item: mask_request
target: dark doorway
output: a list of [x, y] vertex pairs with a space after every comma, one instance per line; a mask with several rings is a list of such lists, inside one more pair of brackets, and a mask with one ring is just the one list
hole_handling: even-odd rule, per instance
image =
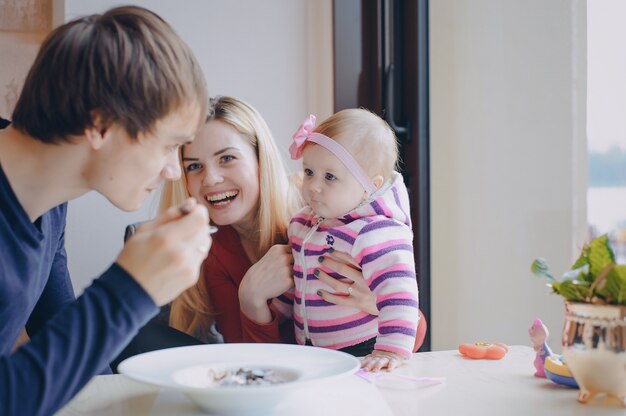
[[[429, 145], [428, 0], [335, 0], [333, 4], [335, 111], [353, 107], [364, 107], [378, 114], [386, 120], [395, 131], [400, 143], [401, 171], [409, 190], [414, 236], [414, 251], [420, 298], [420, 307], [432, 329], [430, 301], [430, 201], [429, 178]], [[430, 330], [420, 351], [429, 351], [431, 347]]]

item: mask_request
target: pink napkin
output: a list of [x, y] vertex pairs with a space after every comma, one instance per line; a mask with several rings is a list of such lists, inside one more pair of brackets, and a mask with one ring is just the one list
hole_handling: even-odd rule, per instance
[[369, 382], [379, 385], [384, 385], [385, 387], [406, 388], [417, 388], [444, 383], [447, 379], [444, 377], [418, 377], [399, 374], [391, 372], [371, 372], [361, 369], [355, 374], [358, 376]]

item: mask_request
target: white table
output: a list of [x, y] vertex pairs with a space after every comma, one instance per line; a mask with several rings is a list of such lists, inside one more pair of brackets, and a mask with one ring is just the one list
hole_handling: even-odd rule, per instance
[[[428, 416], [461, 414], [478, 415], [626, 415], [626, 410], [615, 401], [601, 397], [585, 405], [576, 402], [577, 390], [560, 387], [547, 380], [534, 377], [533, 359], [535, 355], [531, 347], [513, 346], [503, 359], [497, 361], [464, 359], [457, 351], [446, 351], [415, 354], [409, 363], [396, 371], [400, 374], [425, 377], [446, 377], [444, 384], [405, 388], [396, 383], [372, 384], [356, 376], [297, 392], [291, 396], [276, 409], [274, 415], [374, 415], [378, 416], [395, 415], [424, 415]], [[181, 393], [136, 382], [121, 375], [96, 376], [74, 400], [57, 414], [62, 416], [81, 415], [203, 415], [202, 411]]]

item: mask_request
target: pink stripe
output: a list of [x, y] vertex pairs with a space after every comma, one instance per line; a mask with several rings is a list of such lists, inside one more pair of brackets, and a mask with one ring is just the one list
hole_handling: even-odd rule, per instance
[[[336, 292], [334, 290], [324, 283], [318, 280], [310, 280], [306, 283], [308, 284], [307, 292], [305, 298], [306, 301], [315, 300], [321, 300], [322, 298], [316, 293], [318, 289], [323, 289], [332, 293]], [[327, 308], [336, 308], [341, 311], [345, 311], [350, 309], [343, 306], [333, 305], [318, 306], [320, 307]], [[301, 299], [303, 294], [302, 291], [296, 289], [294, 292], [297, 297]]]
[[302, 229], [309, 229], [310, 227], [306, 224], [308, 220], [307, 217], [302, 215], [297, 218], [300, 221], [294, 221], [293, 219], [289, 226], [293, 228]]
[[283, 293], [282, 296], [283, 296], [290, 300], [293, 300], [295, 296], [294, 297], [294, 292], [291, 290], [288, 291]]
[[[306, 244], [306, 250], [316, 250], [323, 251], [325, 248], [326, 250], [327, 245], [323, 244], [314, 244], [310, 242]], [[306, 256], [309, 258], [312, 256]]]
[[392, 211], [387, 204], [385, 199], [381, 197], [380, 197], [376, 199], [376, 201], [383, 210], [386, 216], [390, 218], [395, 218]]
[[[327, 345], [338, 342], [342, 342], [355, 339], [361, 337], [367, 337], [367, 339], [378, 336], [378, 333], [375, 321], [369, 321], [371, 322], [364, 325], [332, 332], [318, 332], [310, 335], [314, 339]], [[373, 323], [373, 326], [370, 324]]]
[[360, 216], [357, 212], [352, 211], [348, 214], [349, 216], [349, 218], [353, 219], [357, 219], [361, 218], [361, 214]]
[[[415, 300], [415, 293], [409, 292], [393, 292], [388, 294], [377, 296], [377, 302], [381, 302], [386, 300], [389, 299], [406, 299]], [[403, 306], [401, 307], [405, 307], [407, 306]]]
[[342, 226], [342, 227], [335, 228], [342, 233], [343, 233], [354, 239], [355, 239], [359, 236], [359, 232], [347, 226]]
[[407, 350], [405, 349], [390, 345], [385, 344], [378, 342], [376, 342], [375, 346], [375, 350], [389, 351], [392, 352], [397, 353], [403, 356], [403, 357], [410, 358], [412, 355], [412, 351]]
[[298, 223], [292, 223], [289, 227], [290, 238], [297, 241], [298, 244], [300, 244], [302, 240], [303, 236], [308, 228]]
[[375, 278], [385, 273], [397, 271], [412, 271], [412, 269], [409, 265], [401, 263], [395, 263], [387, 267], [378, 269], [372, 274], [372, 278]]
[[[319, 300], [322, 298], [315, 293], [307, 293], [305, 299], [307, 301], [315, 300]], [[298, 293], [298, 297], [302, 298], [302, 292]], [[307, 307], [308, 309], [308, 306]]]
[[348, 316], [338, 318], [330, 319], [319, 319], [314, 320], [309, 318], [309, 325], [316, 326], [329, 326], [338, 325], [355, 321], [362, 318], [368, 314], [360, 312], [359, 313]]
[[298, 213], [293, 216], [293, 219], [302, 219], [306, 220], [308, 216], [303, 213]]
[[385, 249], [394, 245], [407, 244], [407, 239], [399, 239], [397, 240], [389, 240], [376, 244], [374, 244], [364, 248], [362, 251], [356, 254], [355, 259], [360, 263], [363, 257], [368, 255]]
[[411, 321], [404, 320], [398, 319], [395, 319], [391, 320], [379, 321], [380, 328], [381, 327], [404, 327], [414, 329], [415, 325], [415, 323]]

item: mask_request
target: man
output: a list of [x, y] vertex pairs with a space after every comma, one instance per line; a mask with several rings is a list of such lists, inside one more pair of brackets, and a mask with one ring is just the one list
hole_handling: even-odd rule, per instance
[[[29, 73], [8, 127], [0, 131], [0, 344], [0, 415], [51, 415], [72, 398], [92, 376], [107, 370], [108, 363], [158, 310], [197, 280], [199, 268], [210, 247], [207, 210], [192, 200], [141, 227], [127, 243], [114, 264], [75, 300], [67, 270], [64, 235], [67, 202], [94, 189], [122, 210], [135, 210], [163, 181], [179, 178], [178, 147], [192, 140], [207, 111], [208, 101], [205, 82], [200, 67], [189, 48], [162, 19], [143, 8], [126, 7], [75, 20], [54, 30], [44, 42]], [[16, 348], [16, 340], [25, 328], [30, 341]]]

